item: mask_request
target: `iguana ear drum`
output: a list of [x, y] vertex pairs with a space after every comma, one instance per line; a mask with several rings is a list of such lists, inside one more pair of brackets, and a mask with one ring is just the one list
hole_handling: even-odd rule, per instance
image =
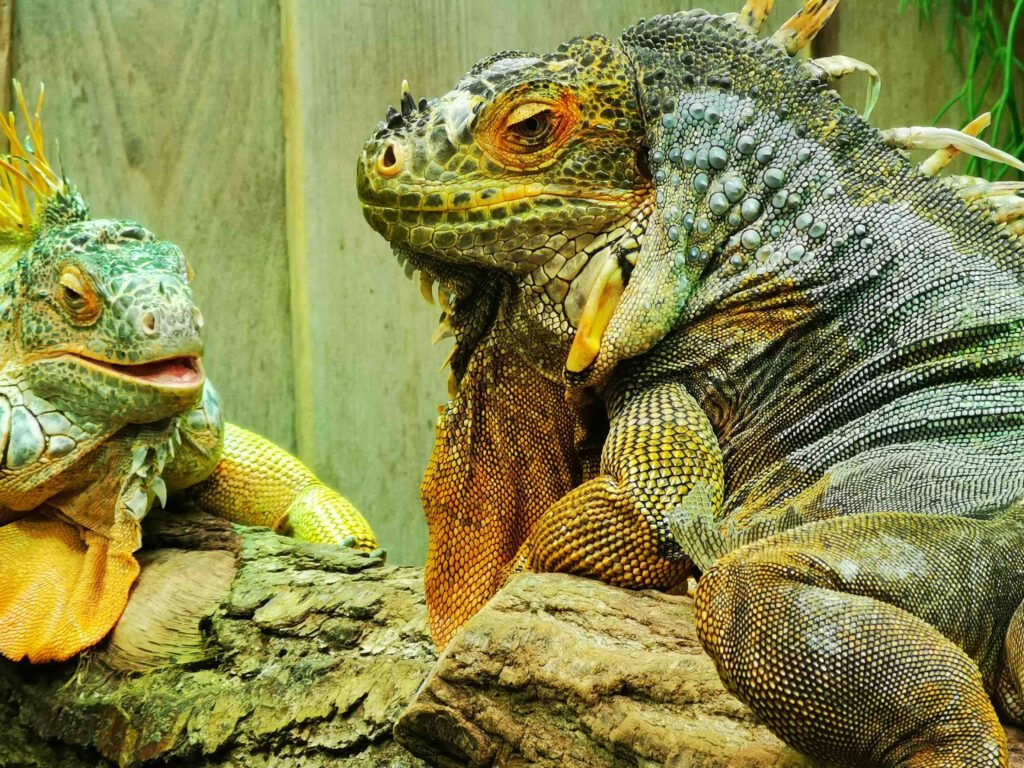
[[644, 142], [638, 149], [636, 155], [636, 165], [637, 169], [644, 179], [651, 181], [652, 177], [649, 158], [650, 148], [648, 143]]

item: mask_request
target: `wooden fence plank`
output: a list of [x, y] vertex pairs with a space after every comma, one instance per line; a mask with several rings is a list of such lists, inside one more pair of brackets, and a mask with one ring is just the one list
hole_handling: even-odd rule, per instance
[[13, 94], [8, 85], [13, 75], [12, 65], [13, 53], [13, 12], [14, 0], [0, 0], [0, 109], [5, 115], [9, 110]]
[[15, 71], [28, 90], [42, 80], [47, 86], [46, 120], [50, 137], [58, 137], [67, 172], [79, 186], [95, 214], [133, 218], [181, 246], [197, 272], [196, 294], [207, 321], [207, 361], [211, 379], [222, 393], [229, 417], [293, 448], [293, 395], [288, 266], [286, 257], [283, 142], [278, 7], [275, 0], [211, 3], [200, 0], [92, 0], [68, 3], [61, 0], [18, 0], [15, 15]]

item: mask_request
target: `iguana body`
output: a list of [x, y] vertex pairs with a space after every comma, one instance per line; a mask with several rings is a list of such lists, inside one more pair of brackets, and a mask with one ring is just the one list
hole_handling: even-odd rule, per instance
[[[639, 23], [615, 43], [599, 37], [572, 41], [553, 55], [503, 53], [482, 61], [445, 97], [390, 113], [360, 159], [360, 191], [368, 221], [398, 246], [399, 254], [451, 293], [456, 393], [443, 414], [423, 493], [431, 533], [426, 592], [435, 636], [442, 643], [517, 568], [568, 571], [635, 588], [676, 586], [694, 561], [707, 572], [696, 595], [701, 637], [729, 686], [787, 741], [808, 752], [849, 765], [1003, 765], [1006, 743], [989, 698], [1011, 719], [1020, 718], [1020, 621], [1013, 618], [1023, 597], [1020, 502], [1024, 495], [1024, 247], [985, 205], [969, 205], [950, 186], [925, 177], [819, 81], [817, 71], [789, 58], [825, 20], [836, 3], [812, 0], [772, 41], [759, 41], [733, 19], [696, 11]], [[770, 3], [751, 2], [739, 21], [755, 25]], [[714, 562], [737, 545], [763, 539]]]
[[[38, 120], [29, 120], [35, 153], [22, 148], [13, 133], [13, 119], [2, 124], [14, 146], [3, 170], [5, 195], [0, 195], [0, 562], [0, 655], [39, 662], [65, 659], [100, 640], [120, 617], [139, 567], [132, 553], [141, 545], [140, 522], [155, 501], [164, 502], [168, 493], [187, 491], [200, 506], [239, 522], [288, 529], [313, 540], [343, 542], [370, 549], [376, 546], [370, 527], [346, 500], [323, 486], [300, 462], [264, 439], [223, 421], [217, 395], [202, 373], [202, 316], [193, 301], [188, 267], [180, 250], [132, 222], [90, 218], [81, 197], [46, 165]], [[33, 189], [37, 197], [35, 214], [26, 200]]]

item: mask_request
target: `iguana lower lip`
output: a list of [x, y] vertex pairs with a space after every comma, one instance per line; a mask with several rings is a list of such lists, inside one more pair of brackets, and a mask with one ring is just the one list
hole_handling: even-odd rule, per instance
[[89, 365], [107, 370], [124, 377], [142, 381], [155, 386], [186, 389], [193, 388], [203, 383], [205, 376], [200, 359], [196, 357], [188, 356], [173, 357], [139, 364], [121, 364], [73, 354], [76, 359]]

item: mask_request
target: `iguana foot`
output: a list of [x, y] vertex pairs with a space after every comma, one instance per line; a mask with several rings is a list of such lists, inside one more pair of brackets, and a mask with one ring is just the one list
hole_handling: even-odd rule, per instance
[[379, 552], [374, 536], [364, 518], [347, 499], [321, 483], [314, 481], [297, 494], [287, 509], [285, 530], [295, 537], [308, 541], [322, 543], [334, 543], [338, 545]]
[[692, 566], [688, 558], [666, 556], [662, 535], [653, 528], [644, 508], [636, 503], [633, 493], [610, 476], [600, 476], [585, 483], [555, 504], [542, 515], [506, 570], [506, 574], [525, 571], [570, 573], [600, 580], [613, 585], [634, 589], [668, 589], [679, 585], [689, 575]]

